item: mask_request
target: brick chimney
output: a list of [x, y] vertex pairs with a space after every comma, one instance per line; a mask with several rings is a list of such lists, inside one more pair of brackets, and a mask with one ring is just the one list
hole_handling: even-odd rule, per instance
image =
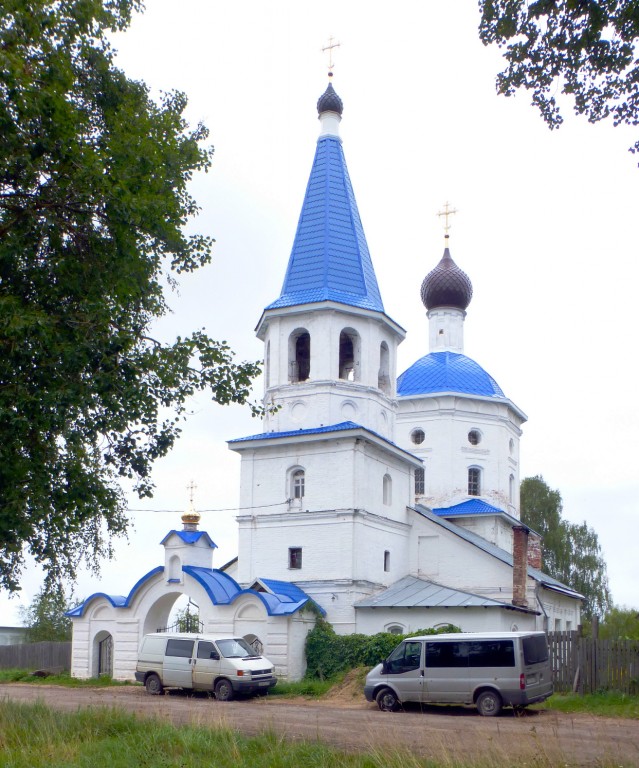
[[542, 552], [541, 539], [538, 537], [530, 534], [528, 538], [527, 555], [527, 560], [529, 566], [538, 570], [541, 570], [542, 566]]
[[529, 529], [524, 526], [515, 526], [513, 529], [513, 591], [512, 602], [514, 606], [527, 607], [526, 591], [527, 579], [528, 553], [528, 541]]

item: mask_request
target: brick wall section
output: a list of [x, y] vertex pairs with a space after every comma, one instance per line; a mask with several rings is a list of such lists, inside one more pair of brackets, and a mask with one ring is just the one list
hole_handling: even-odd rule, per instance
[[527, 607], [526, 591], [527, 577], [527, 567], [528, 561], [527, 557], [529, 529], [523, 526], [515, 526], [513, 529], [513, 594], [512, 603], [518, 606]]

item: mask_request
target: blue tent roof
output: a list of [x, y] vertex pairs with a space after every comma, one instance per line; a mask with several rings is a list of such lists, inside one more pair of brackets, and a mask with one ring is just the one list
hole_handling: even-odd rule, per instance
[[210, 548], [217, 548], [217, 546], [210, 537], [206, 531], [195, 531], [171, 530], [163, 539], [160, 543], [163, 546], [170, 536], [174, 534], [187, 544], [194, 544], [203, 538]]
[[505, 398], [504, 393], [494, 379], [477, 363], [463, 354], [448, 351], [431, 353], [421, 358], [398, 377], [397, 384], [397, 393], [399, 397], [442, 392], [452, 392], [490, 397]]
[[328, 300], [356, 307], [383, 312], [383, 305], [347, 168], [340, 137], [325, 134], [318, 140], [316, 152], [280, 297], [266, 308], [273, 309]]

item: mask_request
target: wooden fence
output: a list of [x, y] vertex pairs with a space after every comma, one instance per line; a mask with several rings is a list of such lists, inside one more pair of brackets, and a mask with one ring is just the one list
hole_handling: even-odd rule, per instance
[[12, 645], [0, 646], [0, 669], [25, 669], [32, 670], [61, 669], [67, 671], [71, 669], [71, 642], [39, 642], [37, 643], [27, 643]]
[[572, 632], [552, 632], [548, 634], [549, 647], [555, 691], [562, 692], [592, 693], [601, 690], [613, 690], [628, 694], [639, 694], [639, 640], [605, 639], [581, 636], [577, 631]]

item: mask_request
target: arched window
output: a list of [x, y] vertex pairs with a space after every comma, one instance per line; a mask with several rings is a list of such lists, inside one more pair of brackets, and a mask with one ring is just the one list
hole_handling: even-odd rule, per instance
[[391, 505], [392, 501], [392, 479], [389, 474], [385, 474], [383, 478], [383, 503], [386, 505]]
[[310, 335], [304, 328], [293, 332], [289, 338], [289, 383], [296, 383], [308, 380], [310, 375]]
[[296, 499], [300, 499], [304, 497], [305, 493], [305, 473], [303, 469], [296, 469], [291, 475], [291, 498]]
[[509, 500], [511, 504], [514, 504], [515, 484], [515, 479], [513, 474], [512, 473], [509, 477]]
[[425, 472], [424, 468], [419, 468], [415, 470], [415, 496], [425, 495]]
[[345, 329], [340, 333], [339, 354], [339, 378], [344, 380], [353, 381], [359, 379], [359, 345], [360, 347], [359, 335], [352, 329]]
[[481, 495], [481, 469], [477, 467], [472, 467], [468, 469], [468, 495], [473, 496], [477, 496]]
[[380, 363], [378, 377], [378, 388], [386, 394], [390, 394], [389, 356], [389, 348], [385, 341], [380, 344]]

